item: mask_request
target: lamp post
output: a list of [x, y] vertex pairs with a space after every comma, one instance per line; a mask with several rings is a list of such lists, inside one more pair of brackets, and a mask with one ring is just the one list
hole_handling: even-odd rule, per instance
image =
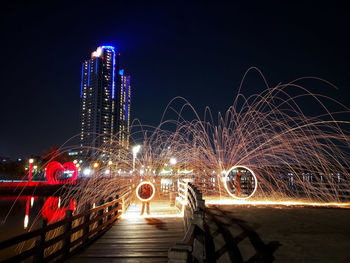
[[97, 175], [97, 172], [99, 165], [100, 164], [96, 162], [93, 164], [94, 170], [94, 177], [98, 176]]
[[137, 154], [139, 151], [141, 147], [141, 145], [137, 145], [132, 148], [133, 156], [133, 172], [135, 169], [135, 163]]
[[32, 159], [29, 159], [30, 166], [29, 171], [29, 184], [31, 184], [32, 180], [32, 175], [33, 165], [34, 159], [30, 158]]
[[172, 158], [171, 157], [169, 161], [171, 166], [172, 166], [171, 171], [171, 172], [174, 176], [173, 169], [174, 167], [177, 163], [177, 159], [173, 157]]
[[109, 170], [109, 175], [110, 179], [112, 177], [112, 173], [111, 169], [112, 171], [112, 166], [113, 162], [110, 160], [109, 162], [108, 160]]

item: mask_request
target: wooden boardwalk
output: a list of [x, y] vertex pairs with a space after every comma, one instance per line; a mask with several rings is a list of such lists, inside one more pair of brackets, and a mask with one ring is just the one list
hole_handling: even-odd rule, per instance
[[125, 262], [129, 263], [140, 262], [168, 262], [168, 250], [174, 243], [182, 240], [184, 236], [183, 221], [183, 217], [162, 217], [166, 214], [175, 214], [176, 208], [172, 208], [168, 206], [168, 209], [161, 205], [155, 206], [151, 204], [151, 215], [146, 217], [141, 217], [137, 215], [142, 208], [138, 205], [131, 206], [124, 218], [114, 224], [110, 230], [92, 244], [70, 259], [66, 262]]

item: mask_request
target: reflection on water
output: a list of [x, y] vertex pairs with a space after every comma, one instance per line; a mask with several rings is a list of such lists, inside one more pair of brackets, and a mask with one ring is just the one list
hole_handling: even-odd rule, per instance
[[55, 196], [46, 197], [40, 196], [0, 196], [0, 241], [2, 241], [34, 229], [39, 228], [42, 224], [43, 218], [47, 219], [49, 224], [65, 218], [65, 214], [68, 209], [73, 210], [73, 215], [76, 209], [76, 199], [62, 200], [63, 198]]
[[74, 199], [70, 199], [68, 205], [65, 205], [61, 206], [61, 198], [59, 197], [48, 197], [43, 205], [41, 215], [42, 213], [42, 218], [46, 218], [48, 221], [48, 223], [52, 223], [60, 220], [64, 218], [67, 210], [73, 210], [73, 215], [76, 209], [76, 200]]

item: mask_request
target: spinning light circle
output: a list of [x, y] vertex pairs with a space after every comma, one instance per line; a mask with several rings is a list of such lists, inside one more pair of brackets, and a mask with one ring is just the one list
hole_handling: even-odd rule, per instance
[[[141, 183], [137, 186], [136, 191], [136, 195], [139, 199], [140, 200], [143, 202], [147, 202], [151, 200], [154, 196], [155, 192], [155, 188], [153, 184], [151, 182], [147, 181]], [[152, 188], [152, 193], [150, 197], [145, 199], [146, 198], [141, 198], [139, 194], [139, 190], [143, 185], [147, 185], [146, 184], [150, 185]]]
[[[234, 198], [242, 200], [251, 198], [255, 193], [257, 189], [257, 179], [253, 171], [247, 167], [245, 166], [238, 166], [240, 165], [231, 167], [224, 177], [224, 184], [225, 188], [229, 195], [233, 197]], [[228, 177], [232, 170], [239, 169], [239, 168], [244, 169], [248, 171], [249, 171], [252, 176], [254, 180], [254, 187], [253, 191], [249, 195], [245, 197], [241, 197], [237, 196], [231, 192], [228, 188]]]

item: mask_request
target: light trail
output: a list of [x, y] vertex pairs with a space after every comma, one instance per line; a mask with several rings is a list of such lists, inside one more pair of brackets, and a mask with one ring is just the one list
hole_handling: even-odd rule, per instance
[[[156, 178], [165, 178], [176, 182], [178, 178], [187, 179], [197, 187], [206, 198], [206, 205], [246, 205], [280, 207], [329, 207], [350, 208], [350, 203], [343, 203], [339, 201], [350, 197], [350, 159], [349, 150], [350, 142], [349, 121], [350, 108], [328, 97], [310, 92], [298, 82], [306, 79], [301, 79], [272, 87], [268, 86], [265, 78], [261, 75], [267, 87], [261, 92], [247, 97], [241, 93], [232, 98], [233, 104], [224, 113], [213, 114], [207, 107], [202, 118], [186, 98], [175, 97], [167, 106], [160, 123], [157, 127], [146, 126], [135, 120], [131, 128], [130, 142], [143, 142], [135, 161], [129, 148], [119, 142], [116, 135], [99, 148], [93, 147], [76, 148], [77, 151], [88, 150], [95, 153], [79, 165], [82, 171], [95, 171], [84, 175], [90, 180], [82, 180], [75, 188], [65, 187], [61, 195], [62, 202], [68, 203], [72, 198], [77, 200], [76, 214], [83, 212], [87, 205], [95, 204], [124, 195], [129, 190], [134, 192], [132, 198], [137, 199], [134, 190], [141, 181], [147, 180], [155, 183]], [[230, 199], [224, 185], [224, 173], [233, 166], [245, 166], [254, 171], [258, 184], [254, 197], [262, 200], [242, 200]], [[142, 216], [135, 214], [123, 214], [121, 218], [183, 217], [182, 213], [176, 214], [158, 213]], [[171, 190], [169, 185], [169, 196], [179, 201], [187, 198], [186, 192], [182, 191], [177, 197], [176, 187]], [[313, 105], [316, 114], [304, 113], [305, 102]], [[67, 141], [60, 149], [62, 153], [66, 150], [72, 150]], [[91, 168], [94, 161], [100, 164], [98, 169]], [[332, 112], [326, 107], [327, 102], [336, 111]], [[96, 133], [96, 138], [106, 135]], [[245, 83], [246, 73], [240, 85]], [[105, 173], [107, 169], [111, 171], [107, 177]], [[184, 116], [195, 116], [189, 120]], [[167, 171], [162, 177], [160, 171]], [[325, 200], [316, 203], [312, 200]], [[176, 163], [169, 161], [176, 158]], [[327, 82], [320, 80], [322, 85]], [[185, 184], [178, 184], [183, 188]], [[215, 199], [220, 196], [220, 200]]]
[[350, 202], [322, 202], [302, 201], [291, 201], [285, 200], [287, 201], [263, 200], [258, 201], [250, 200], [225, 199], [220, 200], [218, 199], [206, 199], [205, 201], [206, 205], [242, 205], [263, 206], [302, 206], [323, 207], [334, 207], [349, 208], [350, 210]]

